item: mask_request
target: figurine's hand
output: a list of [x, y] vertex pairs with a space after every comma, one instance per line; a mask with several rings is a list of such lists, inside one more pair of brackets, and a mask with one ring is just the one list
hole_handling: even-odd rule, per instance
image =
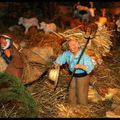
[[56, 63], [53, 63], [52, 68], [58, 69], [59, 67], [60, 69], [60, 65]]
[[81, 69], [86, 70], [87, 68], [87, 66], [81, 64], [77, 64], [73, 67], [77, 69]]

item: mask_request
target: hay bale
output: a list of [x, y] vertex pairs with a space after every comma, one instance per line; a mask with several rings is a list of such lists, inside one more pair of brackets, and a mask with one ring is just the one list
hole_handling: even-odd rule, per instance
[[52, 58], [53, 54], [53, 49], [50, 47], [40, 47], [42, 48], [36, 47], [32, 47], [34, 48], [29, 49], [31, 48], [27, 49], [27, 48], [22, 50], [21, 53], [23, 57], [24, 64], [23, 77], [23, 83], [28, 84], [26, 83], [30, 83], [36, 80], [47, 70], [49, 66], [52, 62], [51, 56]]

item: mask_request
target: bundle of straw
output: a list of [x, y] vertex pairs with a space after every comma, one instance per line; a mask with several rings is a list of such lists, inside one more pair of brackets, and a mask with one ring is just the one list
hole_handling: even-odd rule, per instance
[[112, 35], [112, 31], [108, 31], [107, 29], [100, 29], [100, 30], [96, 28], [97, 27], [93, 24], [92, 23], [90, 27], [90, 25], [86, 26], [84, 25], [85, 30], [82, 30], [78, 27], [71, 29], [64, 31], [66, 32], [60, 33], [58, 34], [61, 35], [66, 41], [66, 42], [63, 43], [63, 48], [64, 50], [68, 49], [67, 47], [67, 40], [71, 37], [75, 37], [79, 42], [81, 46], [81, 48], [83, 48], [87, 40], [88, 39], [84, 39], [90, 37], [91, 39], [88, 44], [87, 49], [86, 47], [86, 52], [92, 57], [93, 57], [94, 60], [95, 58], [95, 62], [96, 60], [98, 64], [100, 60], [101, 61], [103, 56], [105, 56], [110, 52], [110, 48], [112, 47], [111, 37]]

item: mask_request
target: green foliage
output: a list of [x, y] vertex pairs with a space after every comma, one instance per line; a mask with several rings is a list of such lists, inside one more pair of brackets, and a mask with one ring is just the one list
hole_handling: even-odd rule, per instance
[[0, 90], [0, 102], [6, 102], [11, 100], [15, 100], [22, 103], [24, 108], [24, 110], [23, 108], [26, 117], [37, 117], [36, 110], [36, 103], [33, 98], [31, 94], [27, 91], [26, 87], [23, 85], [19, 79], [15, 77], [10, 75], [7, 73], [0, 73], [0, 86], [5, 85], [3, 84], [7, 84], [8, 85], [7, 89], [3, 90]]

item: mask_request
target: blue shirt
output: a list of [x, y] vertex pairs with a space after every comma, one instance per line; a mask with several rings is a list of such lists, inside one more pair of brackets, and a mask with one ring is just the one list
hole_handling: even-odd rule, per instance
[[[65, 64], [66, 62], [69, 66], [69, 69], [72, 73], [74, 71], [74, 67], [76, 64], [82, 51], [81, 49], [80, 49], [75, 57], [74, 58], [72, 52], [68, 50], [69, 51], [62, 52], [64, 53], [59, 56], [58, 57], [55, 61], [55, 63], [57, 63], [61, 65]], [[88, 75], [94, 68], [94, 65], [90, 57], [91, 56], [89, 56], [85, 53], [84, 52], [79, 62], [79, 64], [81, 64], [87, 66], [87, 70], [86, 71]], [[75, 73], [80, 74], [80, 73], [84, 73], [84, 70], [80, 69], [76, 69]]]

